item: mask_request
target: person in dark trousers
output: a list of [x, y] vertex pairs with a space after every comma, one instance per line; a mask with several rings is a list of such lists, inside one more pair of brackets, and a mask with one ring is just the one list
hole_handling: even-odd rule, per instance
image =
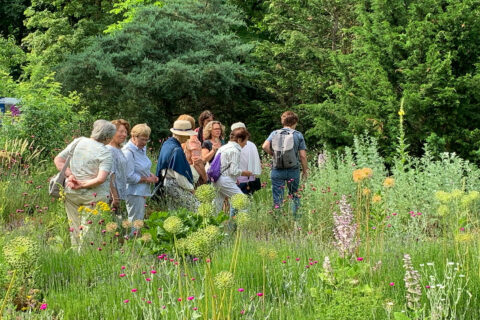
[[292, 206], [293, 218], [297, 218], [297, 212], [300, 205], [300, 199], [297, 194], [300, 182], [300, 167], [302, 167], [302, 178], [306, 179], [308, 175], [308, 168], [305, 139], [301, 133], [295, 129], [299, 120], [298, 115], [291, 111], [286, 111], [281, 116], [281, 121], [283, 128], [272, 132], [262, 146], [263, 150], [268, 154], [272, 156], [273, 160], [271, 175], [273, 199], [274, 208], [279, 209], [283, 202], [285, 183], [287, 184], [289, 196], [293, 199]]

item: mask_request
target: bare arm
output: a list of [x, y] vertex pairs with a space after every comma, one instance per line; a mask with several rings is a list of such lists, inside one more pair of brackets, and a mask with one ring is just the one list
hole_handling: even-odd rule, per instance
[[207, 162], [211, 160], [214, 156], [217, 150], [213, 147], [212, 146], [212, 150], [209, 151], [207, 148], [202, 148], [202, 160], [205, 162]]
[[300, 162], [301, 162], [302, 170], [302, 174], [304, 178], [307, 178], [308, 176], [308, 166], [306, 150], [299, 150]]
[[73, 177], [67, 181], [69, 185], [72, 189], [81, 189], [92, 188], [97, 186], [100, 185], [105, 182], [110, 172], [106, 171], [100, 170], [98, 174], [95, 178], [87, 180], [83, 180], [81, 181], [77, 180]]
[[262, 148], [267, 154], [268, 154], [272, 156], [273, 156], [273, 151], [271, 149], [271, 142], [268, 140], [267, 140], [263, 143]]
[[110, 192], [112, 200], [113, 207], [117, 207], [118, 206], [119, 198], [118, 191], [116, 187], [115, 186], [115, 174], [112, 173], [111, 175], [110, 186]]
[[[67, 160], [61, 157], [57, 156], [54, 158], [54, 163], [58, 170], [61, 171], [65, 165]], [[70, 168], [67, 168], [65, 172], [65, 176], [67, 177], [71, 175], [72, 174], [70, 170]]]

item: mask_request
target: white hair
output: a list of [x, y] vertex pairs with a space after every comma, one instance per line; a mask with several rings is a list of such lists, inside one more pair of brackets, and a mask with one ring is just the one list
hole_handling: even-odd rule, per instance
[[116, 126], [110, 122], [102, 119], [98, 120], [96, 120], [93, 125], [93, 129], [91, 133], [91, 138], [92, 138], [97, 141], [102, 143], [112, 139], [116, 132]]

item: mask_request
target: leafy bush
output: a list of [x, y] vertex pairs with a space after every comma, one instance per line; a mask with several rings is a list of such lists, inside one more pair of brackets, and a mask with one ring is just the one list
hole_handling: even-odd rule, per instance
[[79, 111], [79, 97], [74, 93], [65, 96], [60, 93], [60, 84], [52, 80], [52, 75], [45, 76], [40, 83], [33, 83], [28, 81], [16, 83], [8, 75], [0, 73], [0, 92], [7, 96], [11, 96], [20, 99], [20, 115], [15, 115], [7, 113], [1, 116], [2, 126], [0, 130], [0, 140], [5, 141], [5, 140], [24, 139], [34, 140], [36, 149], [44, 149], [48, 152], [55, 151], [64, 147], [73, 137], [82, 134], [81, 129], [85, 123], [89, 121], [89, 116], [82, 111]]
[[[229, 218], [224, 213], [217, 216], [211, 216], [205, 217], [192, 213], [185, 209], [178, 209], [180, 210], [169, 212], [153, 212], [145, 222], [147, 228], [144, 232], [151, 234], [152, 240], [150, 243], [150, 248], [153, 253], [170, 252], [174, 251], [174, 240], [177, 239], [179, 248], [192, 253], [202, 251], [197, 249], [202, 246], [197, 242], [199, 241], [203, 243], [211, 234], [209, 227], [216, 227]], [[189, 246], [182, 239], [195, 239], [199, 240], [193, 244]], [[193, 248], [191, 251], [187, 248]]]

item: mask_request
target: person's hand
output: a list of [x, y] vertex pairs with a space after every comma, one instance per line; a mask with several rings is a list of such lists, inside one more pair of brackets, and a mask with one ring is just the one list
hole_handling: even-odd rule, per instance
[[250, 171], [243, 171], [242, 174], [244, 176], [251, 176], [252, 174], [252, 172]]
[[221, 143], [219, 142], [214, 142], [212, 146], [212, 148], [216, 151], [221, 147]]
[[192, 160], [194, 165], [204, 165], [204, 163], [202, 159], [200, 158], [202, 157], [198, 157], [192, 156]]
[[113, 208], [118, 208], [119, 206], [119, 200], [118, 198], [114, 198], [112, 201], [111, 206]]
[[302, 174], [302, 178], [303, 180], [307, 180], [308, 176], [308, 171], [303, 171]]

